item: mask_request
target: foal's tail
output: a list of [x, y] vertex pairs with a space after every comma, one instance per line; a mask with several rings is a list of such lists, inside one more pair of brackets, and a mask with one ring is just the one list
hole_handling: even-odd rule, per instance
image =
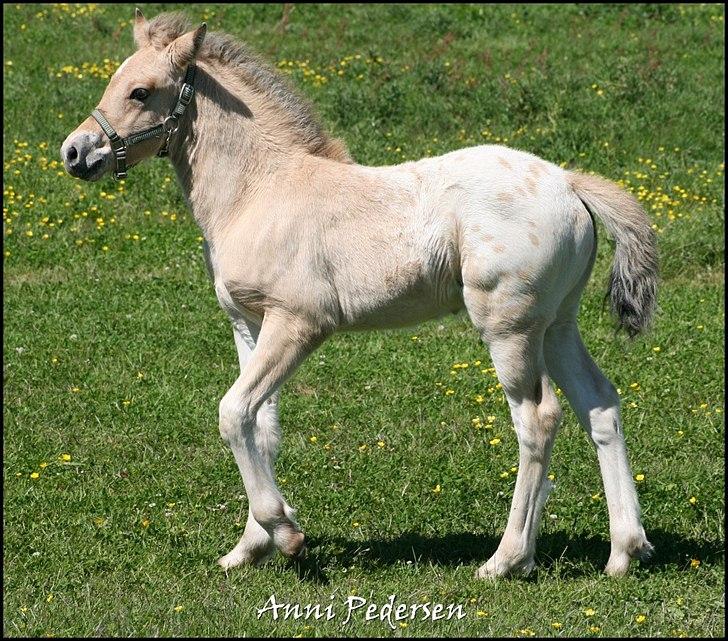
[[568, 182], [592, 215], [597, 214], [617, 244], [607, 295], [610, 299], [613, 312], [617, 315], [621, 326], [633, 337], [648, 326], [656, 306], [656, 297], [658, 270], [656, 238], [648, 217], [635, 197], [612, 182], [596, 176], [572, 172], [568, 172]]

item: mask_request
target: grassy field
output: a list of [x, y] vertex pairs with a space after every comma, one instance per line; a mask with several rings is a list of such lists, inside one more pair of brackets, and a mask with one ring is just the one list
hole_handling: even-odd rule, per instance
[[[281, 69], [314, 102], [326, 126], [345, 140], [358, 163], [391, 164], [481, 143], [503, 143], [620, 181], [640, 197], [658, 230], [662, 276], [659, 312], [652, 333], [631, 342], [620, 336], [602, 303], [613, 250], [603, 228], [596, 267], [582, 303], [580, 326], [591, 353], [622, 394], [625, 431], [647, 531], [657, 554], [621, 581], [601, 574], [609, 552], [607, 512], [595, 454], [568, 406], [550, 467], [556, 483], [541, 526], [536, 570], [526, 579], [475, 581], [474, 570], [491, 555], [507, 521], [518, 445], [487, 354], [464, 314], [399, 332], [336, 335], [309, 359], [283, 391], [283, 445], [277, 468], [282, 489], [311, 541], [310, 561], [296, 567], [279, 558], [264, 568], [222, 572], [214, 562], [238, 541], [248, 507], [234, 459], [217, 434], [217, 404], [238, 373], [231, 329], [204, 271], [199, 231], [186, 210], [170, 165], [158, 158], [134, 169], [125, 183], [83, 183], [66, 176], [59, 161], [59, 144], [93, 109], [116, 66], [130, 54], [133, 5], [4, 5], [4, 300], [3, 633], [7, 636], [330, 636], [724, 636], [724, 8], [719, 5], [587, 6], [365, 5], [333, 6], [227, 5], [189, 7], [189, 16], [239, 36]], [[392, 595], [403, 603], [462, 604], [466, 617], [447, 620], [366, 621], [361, 608], [345, 626], [345, 600], [356, 595], [381, 605]], [[336, 619], [282, 621], [255, 614], [274, 593], [278, 602], [334, 605]], [[143, 5], [146, 16], [184, 5]]]

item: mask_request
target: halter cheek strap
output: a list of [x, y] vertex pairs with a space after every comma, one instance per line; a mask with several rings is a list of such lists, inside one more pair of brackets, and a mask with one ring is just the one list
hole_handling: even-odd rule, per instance
[[128, 148], [134, 145], [153, 138], [164, 137], [164, 141], [156, 155], [162, 157], [167, 156], [170, 138], [179, 129], [179, 121], [194, 96], [194, 80], [196, 69], [194, 64], [187, 67], [184, 83], [181, 89], [177, 102], [172, 112], [161, 124], [125, 138], [119, 136], [101, 110], [97, 108], [90, 114], [98, 123], [110, 141], [115, 160], [114, 179], [119, 180], [124, 178], [128, 175], [126, 161]]

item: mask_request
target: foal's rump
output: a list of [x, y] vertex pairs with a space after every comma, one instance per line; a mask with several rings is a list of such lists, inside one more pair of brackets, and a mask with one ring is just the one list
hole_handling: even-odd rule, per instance
[[463, 286], [487, 294], [481, 297], [481, 316], [496, 316], [505, 322], [523, 323], [541, 320], [547, 323], [553, 318], [562, 300], [580, 281], [590, 266], [594, 245], [594, 230], [591, 216], [568, 182], [568, 172], [530, 154], [499, 146], [483, 146], [450, 153], [452, 171], [445, 192], [445, 201], [456, 206]]

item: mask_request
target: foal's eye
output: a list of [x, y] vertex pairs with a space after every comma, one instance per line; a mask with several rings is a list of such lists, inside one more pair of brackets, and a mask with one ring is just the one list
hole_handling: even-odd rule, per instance
[[149, 91], [144, 88], [136, 88], [131, 92], [130, 98], [143, 102], [149, 95]]

